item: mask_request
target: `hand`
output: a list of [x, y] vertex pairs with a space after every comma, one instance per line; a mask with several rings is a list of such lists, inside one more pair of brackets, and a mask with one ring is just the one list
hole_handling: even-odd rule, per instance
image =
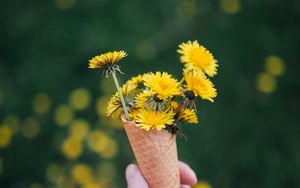
[[[127, 166], [126, 171], [126, 179], [128, 186], [128, 188], [149, 188], [149, 186], [144, 178], [136, 165], [132, 164], [131, 164]], [[197, 183], [197, 178], [195, 172], [186, 164], [182, 162], [179, 162], [180, 179], [182, 186], [181, 184], [181, 188], [190, 188], [190, 185], [193, 185]]]

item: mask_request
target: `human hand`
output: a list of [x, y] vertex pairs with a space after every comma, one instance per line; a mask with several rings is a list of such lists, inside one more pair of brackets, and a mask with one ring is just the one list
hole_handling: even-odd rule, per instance
[[[127, 188], [149, 188], [149, 186], [144, 178], [136, 165], [132, 164], [131, 164], [127, 166], [126, 171], [126, 179], [128, 186]], [[181, 188], [188, 188], [192, 187], [189, 185], [193, 185], [197, 183], [197, 178], [195, 173], [186, 163], [180, 162], [179, 163], [179, 170], [180, 174]]]

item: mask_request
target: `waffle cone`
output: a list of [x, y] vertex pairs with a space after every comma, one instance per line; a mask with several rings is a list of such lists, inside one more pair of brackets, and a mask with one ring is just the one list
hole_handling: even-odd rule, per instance
[[143, 175], [151, 188], [180, 188], [180, 183], [177, 152], [176, 137], [165, 130], [158, 131], [156, 130], [145, 131], [137, 127], [134, 121], [128, 121], [123, 117], [121, 117], [129, 140], [140, 169]]

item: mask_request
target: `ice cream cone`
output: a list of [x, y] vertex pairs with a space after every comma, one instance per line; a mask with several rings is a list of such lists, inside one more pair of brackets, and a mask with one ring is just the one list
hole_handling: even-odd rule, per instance
[[180, 181], [178, 165], [177, 149], [176, 140], [176, 136], [172, 135], [172, 134], [165, 130], [154, 130], [146, 131], [141, 129], [137, 127], [134, 121], [128, 121], [123, 117], [121, 116], [124, 126], [139, 167], [143, 175], [151, 188], [180, 188]]

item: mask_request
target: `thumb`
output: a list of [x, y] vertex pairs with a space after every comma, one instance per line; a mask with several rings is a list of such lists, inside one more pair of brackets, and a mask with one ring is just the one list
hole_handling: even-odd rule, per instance
[[144, 179], [137, 166], [133, 164], [130, 164], [126, 169], [126, 179], [128, 186], [128, 188], [149, 188], [149, 187], [145, 179]]

